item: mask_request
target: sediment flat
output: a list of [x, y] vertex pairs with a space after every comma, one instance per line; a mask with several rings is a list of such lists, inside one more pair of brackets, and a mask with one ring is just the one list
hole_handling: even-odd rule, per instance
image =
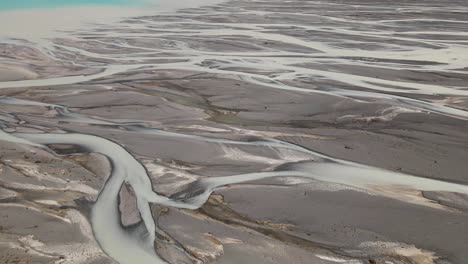
[[468, 162], [468, 33], [468, 4], [464, 1], [385, 1], [381, 0], [279, 1], [232, 1], [126, 18], [118, 22], [83, 27], [46, 38], [0, 40], [0, 263], [270, 263], [463, 264], [468, 262]]

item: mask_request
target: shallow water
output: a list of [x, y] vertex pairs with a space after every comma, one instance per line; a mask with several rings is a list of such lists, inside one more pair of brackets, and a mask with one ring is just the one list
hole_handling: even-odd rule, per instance
[[65, 1], [61, 0], [16, 0], [14, 1], [4, 0], [0, 2], [0, 10], [14, 10], [25, 9], [48, 8], [70, 7], [77, 6], [138, 6], [150, 4], [150, 1], [144, 0], [69, 0]]
[[[311, 1], [275, 2], [241, 1], [171, 13], [162, 7], [190, 7], [203, 2], [145, 1], [19, 1], [0, 3], [0, 9], [9, 10], [0, 20], [23, 22], [23, 31], [0, 22], [1, 49], [0, 116], [1, 140], [47, 151], [60, 158], [49, 145], [78, 145], [82, 152], [103, 154], [111, 165], [111, 173], [95, 202], [89, 218], [95, 238], [105, 253], [121, 264], [142, 263], [179, 263], [173, 252], [177, 252], [193, 263], [211, 262], [211, 251], [188, 248], [159, 229], [158, 218], [165, 216], [154, 212], [155, 205], [188, 215], [200, 212], [214, 192], [245, 187], [255, 181], [268, 181], [274, 204], [276, 188], [292, 188], [273, 180], [294, 177], [301, 181], [343, 186], [352, 190], [390, 199], [451, 214], [459, 207], [451, 198], [433, 201], [423, 192], [450, 193], [461, 200], [468, 194], [467, 180], [461, 175], [465, 168], [466, 146], [468, 42], [464, 29], [468, 7], [461, 5], [455, 9], [461, 16], [453, 18], [447, 16], [453, 9], [439, 7], [436, 1], [424, 7], [414, 4], [389, 5]], [[377, 255], [384, 261], [413, 261], [407, 255], [383, 250], [321, 245], [309, 253], [315, 258], [360, 264]], [[123, 11], [111, 20], [100, 21], [99, 25], [80, 22], [69, 28], [51, 14], [97, 11], [98, 6], [106, 14], [113, 14], [111, 7]], [[122, 226], [121, 189], [126, 183], [132, 188], [140, 221], [129, 227]], [[268, 225], [252, 228], [262, 222], [255, 219], [244, 227], [277, 239], [286, 235]], [[157, 191], [159, 178], [172, 174], [185, 180], [170, 182], [178, 188]], [[31, 30], [31, 26], [40, 22], [32, 13], [50, 18], [52, 31]], [[205, 241], [217, 241], [222, 245], [243, 244], [225, 234]], [[299, 240], [299, 249], [310, 242], [301, 234], [284, 244]], [[402, 241], [411, 244], [413, 240], [403, 236], [388, 241]], [[431, 251], [448, 245], [439, 240]], [[229, 227], [246, 224], [246, 215], [240, 221]], [[383, 225], [381, 230], [367, 230], [373, 234], [389, 229]], [[132, 6], [134, 13], [129, 17], [126, 8]], [[451, 252], [461, 259], [464, 252]], [[144, 10], [143, 5], [150, 5], [156, 9]], [[428, 263], [434, 263], [432, 257], [424, 256]], [[336, 147], [344, 139], [348, 140], [344, 146]], [[329, 15], [323, 15], [320, 10], [329, 10]], [[149, 168], [162, 167], [156, 173]], [[163, 245], [170, 253], [161, 253]]]
[[[87, 151], [103, 154], [108, 158], [112, 166], [112, 174], [101, 191], [91, 213], [91, 222], [96, 239], [105, 252], [121, 264], [142, 263], [168, 263], [154, 252], [153, 243], [163, 243], [155, 237], [156, 229], [150, 210], [149, 203], [153, 203], [169, 207], [189, 209], [193, 210], [199, 208], [205, 204], [212, 192], [229, 185], [236, 184], [277, 177], [298, 177], [309, 178], [320, 181], [371, 190], [384, 187], [409, 189], [423, 191], [436, 191], [453, 192], [468, 195], [468, 185], [458, 184], [437, 180], [423, 178], [376, 168], [334, 158], [283, 141], [272, 139], [247, 142], [221, 139], [163, 131], [157, 129], [136, 127], [131, 125], [119, 124], [139, 134], [154, 134], [170, 138], [181, 138], [196, 141], [202, 141], [226, 145], [235, 145], [264, 146], [280, 150], [287, 149], [305, 154], [312, 160], [296, 164], [285, 170], [251, 173], [236, 175], [204, 178], [193, 183], [193, 187], [168, 198], [152, 191], [150, 178], [144, 167], [126, 150], [117, 144], [106, 139], [90, 135], [78, 134], [30, 134], [18, 133], [12, 134], [0, 133], [0, 139], [43, 148], [50, 144], [70, 144], [78, 146]], [[120, 189], [124, 183], [128, 183], [135, 191], [139, 212], [142, 217], [143, 222], [137, 229], [129, 230], [122, 228], [119, 218], [118, 202]], [[19, 100], [12, 98], [0, 98], [0, 102], [5, 105], [22, 105], [43, 106], [53, 109], [59, 109], [60, 116], [56, 117], [66, 122], [94, 125], [116, 125], [116, 122], [99, 120], [71, 113], [65, 108], [61, 106]]]

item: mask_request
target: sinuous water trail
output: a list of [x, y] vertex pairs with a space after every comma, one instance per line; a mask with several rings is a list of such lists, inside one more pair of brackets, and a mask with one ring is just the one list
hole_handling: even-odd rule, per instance
[[[202, 178], [194, 184], [198, 190], [195, 196], [192, 188], [169, 198], [153, 192], [151, 181], [144, 167], [133, 156], [117, 143], [93, 135], [75, 134], [33, 134], [19, 133], [9, 134], [2, 132], [1, 139], [23, 144], [28, 144], [35, 147], [51, 144], [66, 144], [77, 145], [89, 151], [105, 155], [112, 164], [112, 173], [99, 195], [92, 211], [91, 219], [93, 230], [97, 240], [105, 252], [122, 264], [141, 263], [166, 263], [155, 252], [154, 248], [156, 227], [148, 203], [153, 203], [176, 208], [195, 209], [202, 206], [213, 191], [226, 185], [247, 182], [272, 177], [300, 176], [322, 181], [346, 185], [366, 189], [376, 186], [396, 186], [425, 191], [441, 191], [468, 194], [468, 186], [398, 173], [328, 157], [310, 151], [309, 155], [318, 157], [316, 160], [294, 164], [286, 170], [262, 172], [228, 176]], [[126, 182], [131, 185], [135, 192], [138, 203], [138, 209], [143, 219], [144, 228], [131, 231], [123, 228], [120, 222], [118, 207], [118, 197], [121, 186]], [[251, 142], [251, 144], [263, 145], [263, 142]], [[283, 147], [284, 143], [277, 142], [277, 147]], [[224, 143], [233, 143], [228, 141]]]
[[[467, 33], [456, 29], [468, 22], [447, 18], [431, 18], [431, 14], [441, 10], [451, 13], [468, 11], [465, 7], [416, 6], [403, 4], [401, 8], [317, 1], [287, 1], [288, 8], [283, 8], [284, 3], [247, 1], [242, 7], [225, 5], [207, 9], [189, 10], [176, 14], [165, 14], [127, 19], [111, 25], [100, 25], [96, 28], [63, 32], [47, 39], [38, 38], [2, 40], [1, 63], [24, 72], [39, 71], [35, 77], [0, 82], [0, 90], [13, 94], [14, 88], [39, 91], [36, 97], [41, 97], [48, 88], [60, 90], [63, 85], [89, 85], [90, 92], [96, 85], [125, 85], [119, 82], [143, 79], [134, 86], [125, 86], [130, 89], [146, 84], [157, 86], [173, 77], [166, 77], [165, 72], [186, 72], [235, 81], [254, 86], [300, 94], [315, 94], [339, 100], [347, 99], [358, 105], [377, 102], [390, 107], [384, 109], [404, 109], [411, 112], [428, 112], [464, 120], [468, 120], [468, 112], [462, 104], [445, 104], [443, 99], [464, 98], [468, 95], [465, 82], [468, 66]], [[234, 129], [227, 131], [242, 137], [235, 140], [171, 131], [149, 125], [146, 121], [111, 118], [98, 118], [72, 111], [65, 106], [1, 96], [0, 101], [1, 106], [29, 106], [46, 108], [54, 117], [29, 112], [1, 115], [13, 123], [21, 124], [21, 117], [28, 117], [32, 126], [49, 122], [99, 126], [110, 131], [123, 130], [132, 135], [153, 135], [164, 138], [174, 138], [215, 144], [222, 150], [245, 146], [265, 148], [280, 153], [285, 150], [308, 157], [299, 161], [286, 157], [263, 171], [252, 173], [218, 177], [202, 177], [187, 185], [185, 189], [168, 197], [155, 192], [146, 168], [126, 149], [117, 143], [99, 136], [74, 133], [6, 133], [0, 129], [0, 140], [48, 150], [47, 144], [62, 144], [77, 145], [89, 152], [106, 155], [112, 166], [111, 174], [101, 191], [92, 210], [91, 221], [95, 236], [104, 251], [121, 264], [142, 264], [167, 263], [155, 250], [158, 243], [166, 243], [156, 236], [159, 232], [151, 211], [151, 204], [194, 210], [204, 205], [214, 191], [229, 185], [276, 177], [300, 177], [373, 191], [381, 187], [425, 191], [454, 192], [468, 194], [466, 185], [390, 171], [328, 156], [295, 144], [249, 130], [249, 141], [242, 141], [244, 134]], [[123, 228], [118, 207], [119, 193], [123, 184], [129, 184], [134, 191], [142, 223], [135, 228]], [[405, 13], [421, 13], [420, 18], [406, 19]], [[310, 10], [303, 13], [289, 11], [294, 6]], [[407, 25], [420, 22], [426, 29], [415, 29]], [[446, 23], [451, 29], [438, 30], [438, 23]], [[322, 15], [315, 11], [328, 9], [335, 11]], [[370, 18], [361, 20], [361, 8]], [[92, 74], [82, 74], [76, 68], [89, 70]], [[354, 9], [357, 14], [344, 12], [343, 8]], [[8, 128], [7, 122], [1, 119], [0, 127]], [[195, 257], [189, 256], [194, 262], [201, 263]], [[180, 77], [178, 81], [191, 81]], [[55, 124], [50, 128], [62, 128]], [[51, 70], [43, 65], [52, 65]]]

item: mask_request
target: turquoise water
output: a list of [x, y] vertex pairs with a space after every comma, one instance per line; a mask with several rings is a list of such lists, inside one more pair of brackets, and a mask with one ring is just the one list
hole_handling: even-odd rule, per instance
[[147, 0], [0, 0], [0, 10], [30, 9], [33, 8], [52, 8], [72, 6], [80, 6], [99, 5], [138, 6], [143, 5], [149, 1]]

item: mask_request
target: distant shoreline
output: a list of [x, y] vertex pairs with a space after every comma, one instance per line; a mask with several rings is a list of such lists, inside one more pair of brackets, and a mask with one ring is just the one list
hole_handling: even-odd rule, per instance
[[153, 15], [162, 12], [174, 12], [179, 9], [196, 7], [224, 2], [221, 0], [197, 0], [181, 1], [159, 0], [147, 5], [140, 6], [96, 5], [70, 6], [64, 7], [22, 9], [0, 10], [0, 43], [7, 39], [23, 39], [35, 42], [43, 38], [49, 38], [62, 37], [68, 35], [66, 32], [83, 28], [92, 25], [114, 23], [132, 17]]

